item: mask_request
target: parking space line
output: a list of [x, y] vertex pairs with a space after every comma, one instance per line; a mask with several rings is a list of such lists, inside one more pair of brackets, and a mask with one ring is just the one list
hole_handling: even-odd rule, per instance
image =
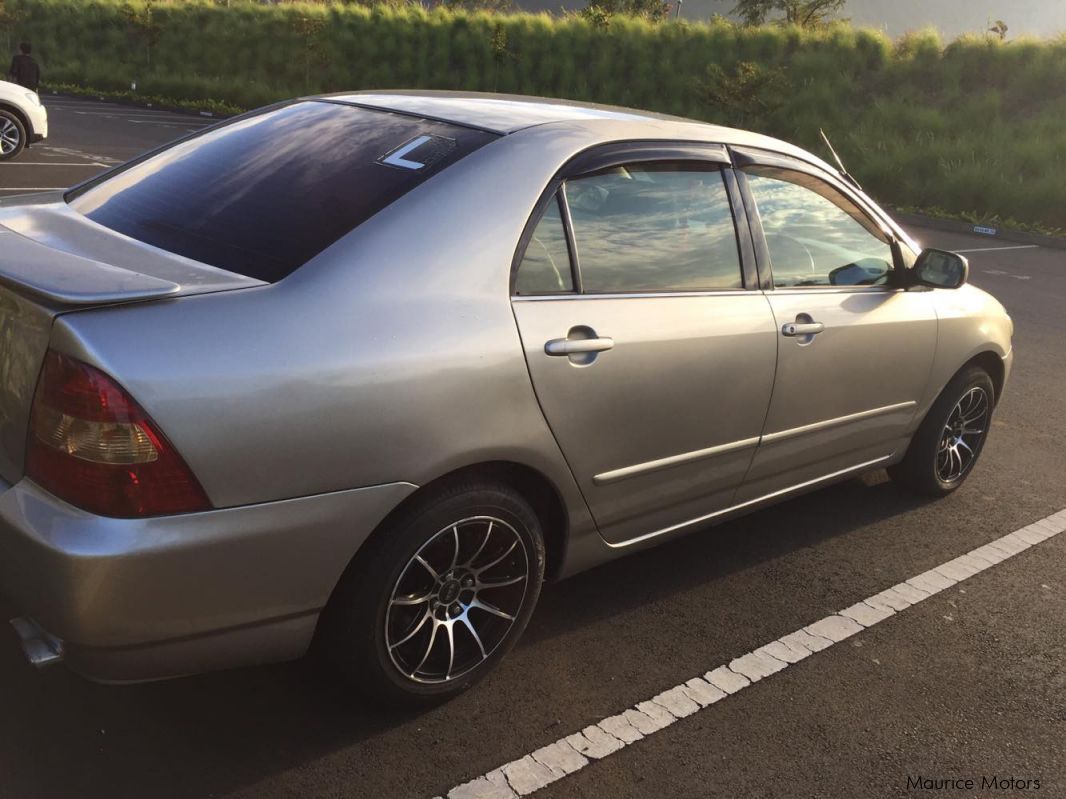
[[975, 248], [955, 250], [955, 252], [964, 254], [969, 253], [1014, 250], [1039, 248], [1039, 245], [1015, 245], [1013, 246], [990, 247], [982, 248]]
[[26, 162], [19, 161], [15, 162], [5, 163], [0, 164], [0, 167], [25, 166], [50, 166], [73, 167], [106, 167], [106, 164], [95, 162], [81, 162], [77, 163], [63, 162]]
[[70, 187], [14, 187], [12, 188], [0, 188], [0, 192], [31, 192], [48, 191], [65, 190]]
[[1011, 557], [1066, 530], [1066, 508], [883, 591], [704, 673], [619, 713], [447, 791], [448, 799], [512, 799], [530, 794], [628, 746], [747, 687], [892, 616]]

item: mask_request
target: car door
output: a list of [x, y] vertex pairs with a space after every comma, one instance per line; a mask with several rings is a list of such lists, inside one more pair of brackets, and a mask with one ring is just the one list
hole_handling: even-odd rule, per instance
[[697, 149], [695, 153], [657, 152], [643, 148], [631, 153], [611, 148], [601, 156], [584, 156], [546, 197], [530, 225], [516, 258], [513, 304], [534, 388], [547, 420], [606, 540], [619, 545], [686, 526], [729, 504], [752, 460], [770, 397], [776, 353], [776, 328], [766, 300], [758, 289], [750, 238], [743, 215], [740, 240], [732, 207], [740, 202], [724, 148]]
[[769, 268], [767, 292], [778, 334], [776, 379], [761, 442], [737, 501], [747, 501], [827, 476], [880, 463], [908, 444], [907, 434], [928, 381], [937, 342], [937, 320], [930, 292], [899, 289], [896, 276], [914, 256], [881, 219], [843, 185], [811, 166], [756, 152], [735, 154], [740, 170], [738, 177], [749, 212], [761, 269]]

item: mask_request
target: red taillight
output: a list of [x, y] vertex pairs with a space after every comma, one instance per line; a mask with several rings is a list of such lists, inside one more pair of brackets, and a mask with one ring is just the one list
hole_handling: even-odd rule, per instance
[[28, 476], [42, 487], [71, 504], [100, 515], [116, 517], [138, 517], [208, 510], [211, 504], [188, 466], [139, 405], [110, 377], [96, 369], [66, 355], [48, 351], [33, 400], [28, 436], [26, 471]]

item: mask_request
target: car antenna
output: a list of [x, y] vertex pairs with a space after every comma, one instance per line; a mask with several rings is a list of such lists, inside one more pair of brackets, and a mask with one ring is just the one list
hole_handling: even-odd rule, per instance
[[863, 188], [854, 177], [848, 173], [841, 159], [833, 147], [828, 137], [821, 128], [819, 131], [824, 142], [838, 165], [840, 175], [848, 182], [861, 192]]

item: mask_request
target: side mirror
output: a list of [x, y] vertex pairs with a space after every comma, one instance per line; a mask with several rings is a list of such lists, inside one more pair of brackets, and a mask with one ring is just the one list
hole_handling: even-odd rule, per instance
[[956, 289], [965, 284], [968, 280], [969, 268], [968, 260], [963, 256], [953, 252], [934, 249], [924, 249], [918, 257], [912, 269], [913, 283], [937, 288]]

